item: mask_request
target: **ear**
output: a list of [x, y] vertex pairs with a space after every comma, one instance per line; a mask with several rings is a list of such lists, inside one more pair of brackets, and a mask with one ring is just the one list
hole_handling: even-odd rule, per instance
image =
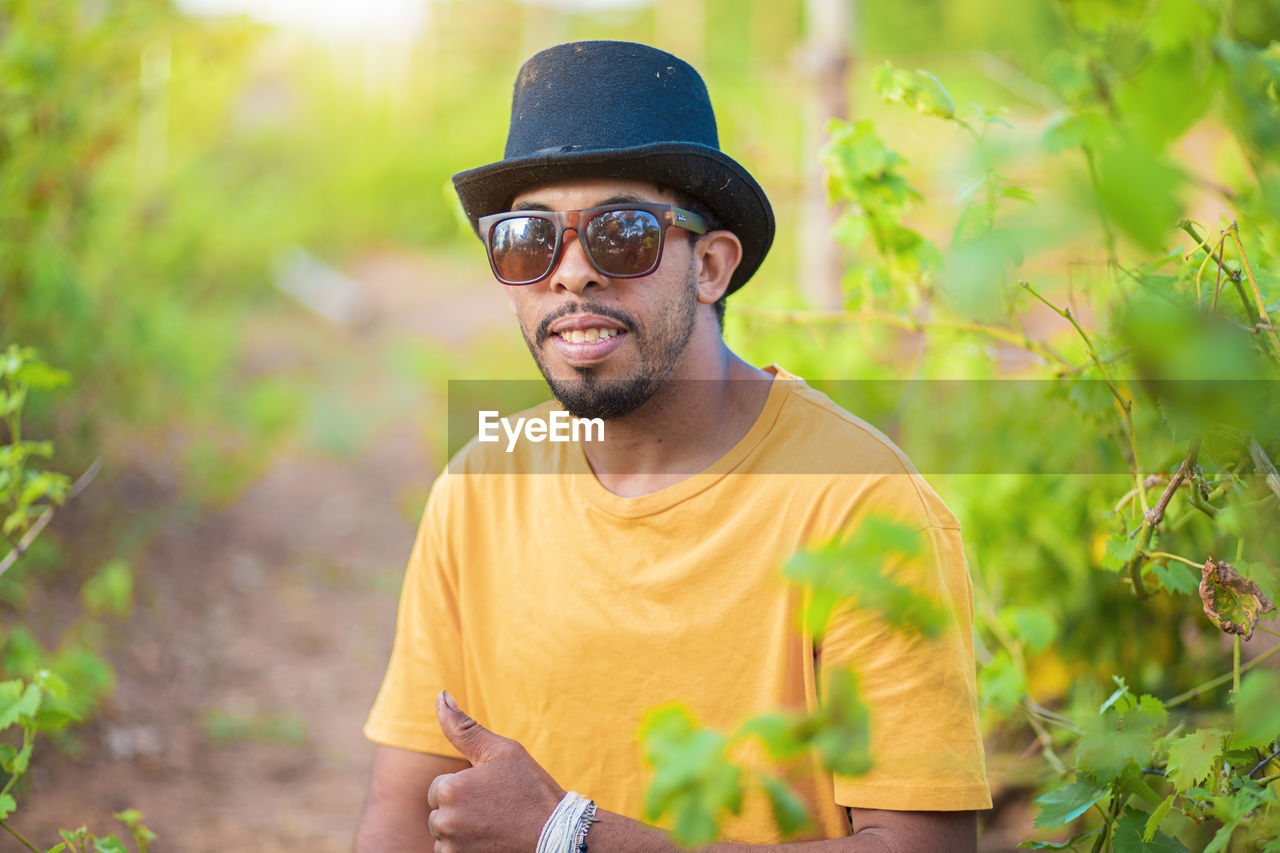
[[734, 233], [726, 230], [716, 230], [703, 235], [695, 245], [695, 266], [697, 274], [697, 299], [701, 304], [714, 304], [728, 289], [731, 276], [742, 259], [742, 247], [740, 241]]

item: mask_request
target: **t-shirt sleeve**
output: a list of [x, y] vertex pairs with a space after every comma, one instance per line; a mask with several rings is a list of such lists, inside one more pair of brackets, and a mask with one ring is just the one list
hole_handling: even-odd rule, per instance
[[[945, 618], [941, 633], [932, 638], [910, 628], [890, 626], [878, 612], [852, 605], [837, 610], [818, 646], [821, 683], [836, 669], [853, 670], [869, 714], [871, 770], [862, 776], [833, 778], [836, 803], [852, 807], [894, 810], [962, 810], [991, 808], [977, 708], [972, 631], [972, 589], [957, 521], [917, 474], [888, 477], [889, 484], [874, 503], [877, 513], [919, 530], [919, 557], [887, 565], [884, 574], [938, 604]], [[855, 514], [844, 534], [856, 537], [859, 523], [872, 511], [863, 506]]]
[[466, 706], [461, 652], [457, 565], [447, 543], [449, 475], [442, 474], [433, 485], [407, 568], [398, 609], [396, 632], [388, 668], [364, 728], [366, 737], [381, 744], [452, 757], [462, 757], [440, 732], [435, 711], [435, 698], [441, 690], [447, 689]]

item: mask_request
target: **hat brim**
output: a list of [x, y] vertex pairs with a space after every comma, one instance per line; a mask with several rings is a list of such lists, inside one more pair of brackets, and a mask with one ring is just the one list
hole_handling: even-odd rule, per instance
[[736, 234], [743, 245], [743, 256], [731, 279], [726, 295], [739, 289], [759, 268], [774, 238], [775, 224], [771, 206], [762, 188], [740, 164], [716, 149], [692, 143], [663, 143], [629, 148], [575, 150], [544, 153], [504, 160], [453, 175], [453, 182], [465, 212], [476, 232], [480, 216], [508, 210], [512, 198], [526, 189], [543, 184], [584, 177], [609, 177], [646, 180], [690, 194], [709, 206], [727, 229]]

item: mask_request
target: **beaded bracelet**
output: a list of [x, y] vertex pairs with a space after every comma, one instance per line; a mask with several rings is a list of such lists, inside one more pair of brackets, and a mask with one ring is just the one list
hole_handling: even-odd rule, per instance
[[564, 797], [549, 816], [541, 832], [536, 849], [536, 853], [575, 853], [586, 850], [586, 834], [591, 822], [596, 822], [595, 813], [595, 803], [583, 797], [576, 792], [570, 791]]
[[591, 824], [600, 820], [595, 816], [598, 807], [594, 801], [588, 801], [587, 807], [579, 821], [574, 837], [570, 853], [586, 853], [588, 846], [586, 840]]

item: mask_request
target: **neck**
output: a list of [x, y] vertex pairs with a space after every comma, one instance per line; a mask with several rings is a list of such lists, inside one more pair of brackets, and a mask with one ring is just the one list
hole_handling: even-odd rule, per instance
[[661, 490], [702, 471], [724, 455], [747, 433], [761, 412], [769, 392], [771, 376], [751, 366], [730, 351], [718, 336], [704, 353], [686, 351], [681, 368], [635, 413], [607, 422], [603, 440], [583, 445], [585, 455], [601, 485], [622, 497], [636, 497]]

